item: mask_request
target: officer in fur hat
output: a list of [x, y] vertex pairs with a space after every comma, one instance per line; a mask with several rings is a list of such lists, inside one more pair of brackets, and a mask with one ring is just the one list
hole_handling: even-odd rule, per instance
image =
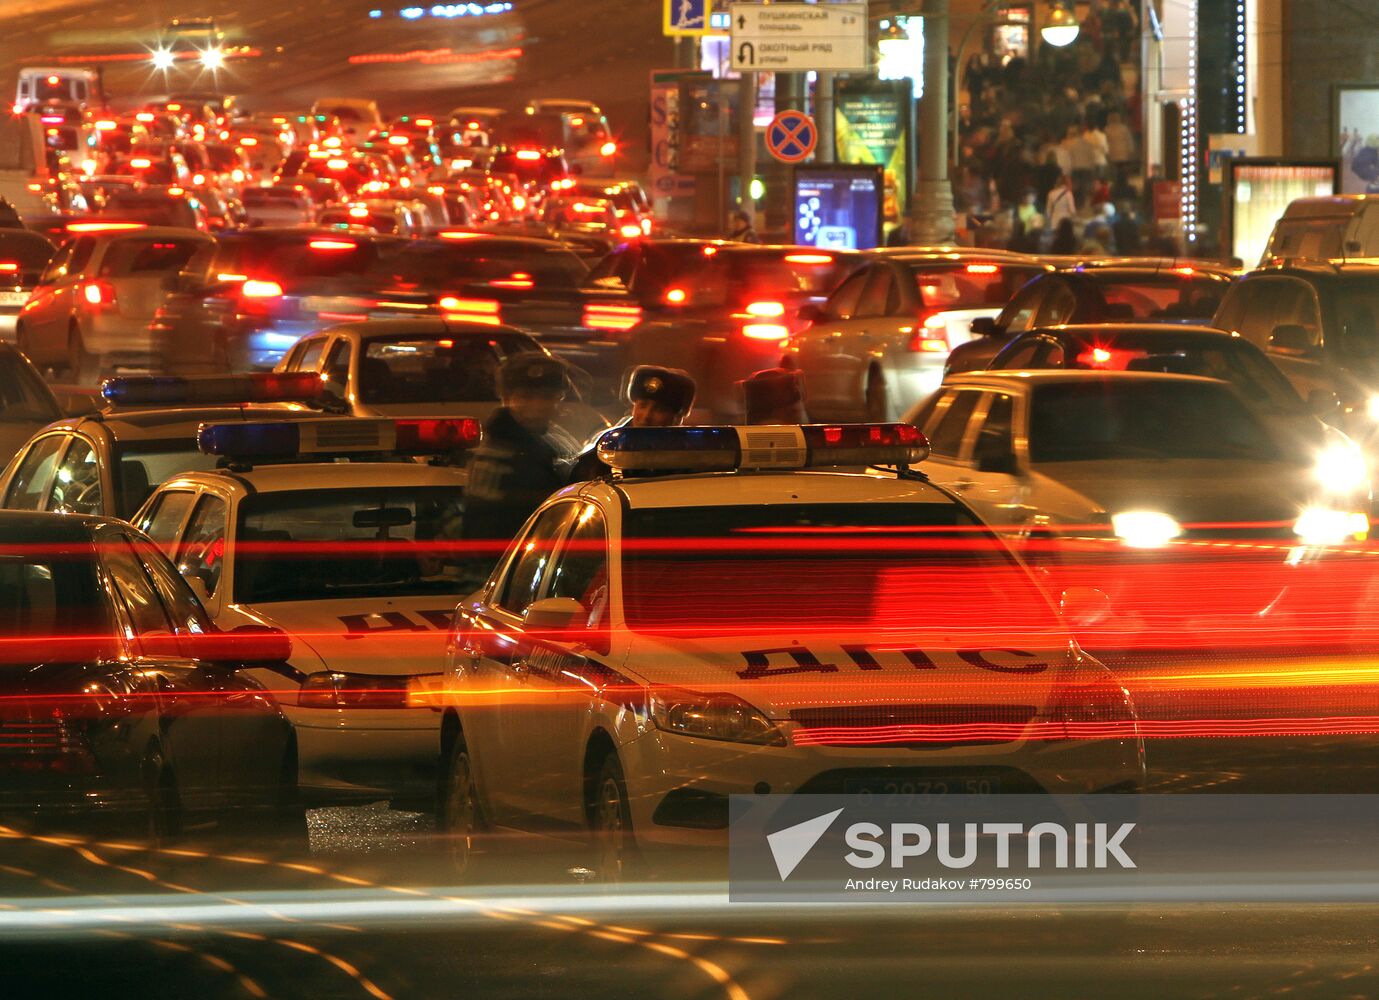
[[[654, 427], [675, 426], [683, 422], [694, 402], [696, 385], [692, 377], [684, 370], [648, 365], [634, 367], [624, 391], [631, 404], [631, 413], [615, 426]], [[611, 470], [597, 457], [597, 446], [600, 435], [588, 445], [575, 464], [571, 482], [579, 482], [609, 475]]]

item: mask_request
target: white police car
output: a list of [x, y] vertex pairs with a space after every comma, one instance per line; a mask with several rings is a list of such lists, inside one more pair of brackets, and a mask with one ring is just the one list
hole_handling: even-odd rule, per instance
[[[962, 501], [908, 468], [928, 451], [923, 436], [913, 426], [895, 425], [619, 428], [606, 432], [599, 451], [616, 475], [563, 489], [536, 511], [483, 587], [459, 606], [450, 642], [442, 699], [440, 822], [459, 866], [468, 865], [475, 837], [492, 824], [594, 832], [600, 871], [615, 877], [640, 849], [725, 843], [729, 794], [840, 792], [879, 795], [961, 792], [1091, 792], [1140, 788], [1143, 749], [1129, 698], [1102, 665], [1081, 653], [1028, 571]], [[804, 470], [895, 465], [895, 469], [848, 473]]]
[[477, 442], [481, 432], [475, 420], [367, 420], [341, 418], [202, 426], [199, 447], [226, 467], [174, 476], [156, 490], [134, 519], [166, 550], [216, 622], [225, 629], [247, 624], [273, 625], [291, 634], [294, 651], [286, 674], [266, 679], [295, 728], [301, 792], [308, 803], [385, 798], [398, 802], [428, 802], [434, 793], [434, 764], [439, 718], [417, 694], [442, 671], [447, 628], [456, 603], [474, 586], [464, 576], [464, 555], [456, 549], [465, 476], [464, 470], [397, 459], [449, 453]]

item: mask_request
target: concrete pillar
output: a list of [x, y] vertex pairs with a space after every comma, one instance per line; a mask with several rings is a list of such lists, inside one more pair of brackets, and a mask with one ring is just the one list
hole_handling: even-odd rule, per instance
[[922, 13], [924, 20], [924, 94], [919, 103], [917, 180], [910, 218], [910, 242], [918, 244], [930, 245], [952, 242], [955, 234], [953, 198], [948, 169], [948, 114], [949, 0], [925, 0]]

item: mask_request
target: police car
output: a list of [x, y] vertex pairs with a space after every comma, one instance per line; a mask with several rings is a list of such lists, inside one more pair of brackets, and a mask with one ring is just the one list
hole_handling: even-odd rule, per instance
[[42, 428], [20, 448], [0, 477], [0, 508], [105, 515], [127, 519], [139, 508], [154, 487], [176, 472], [213, 468], [218, 459], [197, 450], [196, 433], [203, 422], [288, 418], [297, 412], [318, 416], [302, 404], [323, 392], [319, 378], [310, 374], [286, 375], [266, 373], [212, 378], [128, 377], [107, 379], [101, 388], [106, 408], [98, 413], [59, 420]]
[[459, 868], [469, 866], [476, 839], [490, 826], [543, 826], [593, 833], [599, 871], [616, 879], [639, 855], [678, 845], [721, 846], [725, 841], [730, 793], [852, 793], [882, 795], [960, 792], [1091, 792], [1139, 788], [1143, 751], [1129, 697], [1101, 665], [1081, 652], [1030, 573], [960, 499], [909, 468], [928, 451], [922, 435], [911, 425], [618, 428], [605, 433], [598, 452], [614, 476], [567, 487], [534, 513], [483, 587], [458, 607], [444, 675], [438, 818]]
[[167, 552], [217, 624], [225, 630], [246, 624], [276, 626], [292, 636], [294, 650], [286, 672], [264, 681], [276, 693], [295, 729], [302, 796], [310, 804], [347, 800], [431, 801], [439, 718], [419, 696], [442, 667], [448, 626], [456, 603], [472, 589], [463, 555], [449, 540], [458, 538], [465, 474], [461, 469], [406, 460], [423, 455], [446, 455], [477, 442], [481, 430], [475, 420], [404, 420], [326, 419], [203, 425], [199, 447], [225, 467], [173, 476], [155, 491], [134, 519]]

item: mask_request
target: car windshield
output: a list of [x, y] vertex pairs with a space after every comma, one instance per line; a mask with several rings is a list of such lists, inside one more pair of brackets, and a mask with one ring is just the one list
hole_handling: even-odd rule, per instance
[[948, 265], [914, 264], [910, 266], [918, 295], [923, 307], [942, 309], [973, 308], [999, 309], [1004, 306], [1021, 286], [1044, 269], [1035, 267], [976, 261], [955, 263]]
[[469, 284], [487, 284], [497, 289], [575, 289], [582, 283], [588, 270], [577, 255], [561, 244], [532, 240], [478, 239], [415, 241], [380, 257], [369, 272], [386, 280], [426, 289], [450, 289]]
[[1021, 634], [1054, 628], [1054, 615], [1046, 599], [998, 540], [957, 503], [937, 502], [849, 504], [781, 503], [768, 505], [650, 508], [632, 509], [623, 516], [623, 604], [627, 627], [637, 632], [682, 637], [754, 632], [795, 635], [827, 634], [831, 630], [873, 630], [932, 636], [983, 635], [1004, 629]]
[[[1282, 372], [1250, 342], [1228, 336], [1176, 335], [1170, 330], [1131, 333], [1109, 331], [1084, 338], [1069, 338], [1071, 350], [1063, 361], [1063, 367], [1102, 370], [1158, 371], [1207, 377], [1231, 383], [1244, 398], [1269, 409], [1293, 413], [1304, 412], [1308, 407]], [[1051, 358], [1045, 365], [1059, 367]]]
[[1030, 458], [1035, 463], [1129, 459], [1192, 459], [1278, 461], [1278, 450], [1263, 427], [1227, 387], [1204, 382], [1151, 379], [1137, 380], [1108, 379], [1039, 385], [1032, 395], [1029, 434]]
[[1105, 302], [1112, 318], [1129, 319], [1188, 319], [1208, 321], [1213, 317], [1229, 284], [1228, 279], [1207, 273], [1122, 276], [1088, 270]]
[[376, 337], [367, 340], [359, 368], [359, 392], [361, 401], [367, 404], [399, 404], [473, 402], [498, 402], [497, 372], [503, 357], [518, 350], [535, 350], [537, 346], [524, 337], [457, 334], [452, 338]]
[[243, 499], [239, 508], [234, 569], [235, 600], [246, 604], [337, 599], [351, 597], [392, 597], [456, 593], [462, 561], [442, 543], [458, 539], [462, 512], [460, 492], [455, 488], [398, 486], [260, 493]]

